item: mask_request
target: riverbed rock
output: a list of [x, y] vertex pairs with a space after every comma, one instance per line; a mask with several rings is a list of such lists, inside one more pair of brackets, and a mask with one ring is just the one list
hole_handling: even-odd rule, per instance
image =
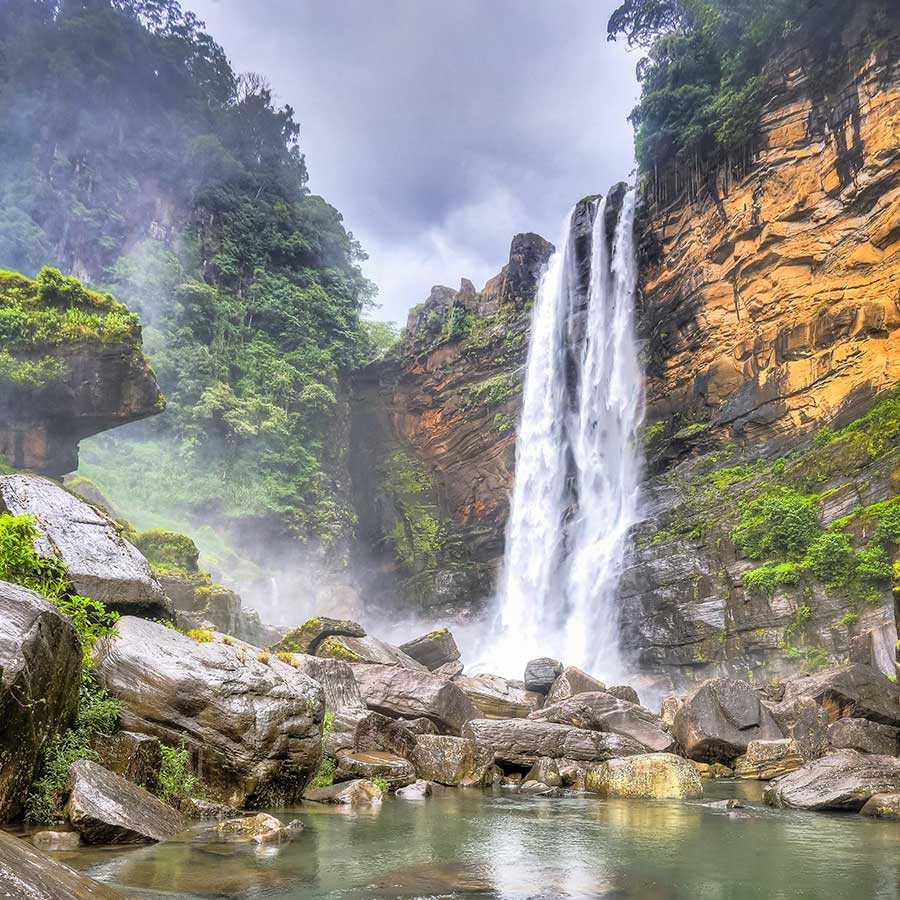
[[683, 704], [683, 698], [676, 695], [671, 695], [663, 699], [661, 706], [660, 718], [665, 725], [669, 726], [673, 725], [676, 714]]
[[335, 619], [327, 617], [313, 617], [297, 628], [293, 629], [283, 636], [271, 649], [275, 652], [284, 652], [313, 655], [320, 642], [329, 636], [366, 637], [366, 631], [362, 626], [349, 620]]
[[321, 685], [324, 693], [326, 709], [333, 711], [366, 708], [351, 668], [347, 663], [339, 660], [318, 657], [305, 654], [292, 654], [292, 663], [296, 669]]
[[230, 805], [195, 797], [182, 800], [179, 806], [179, 810], [186, 818], [198, 820], [206, 820], [227, 819], [237, 816], [238, 810]]
[[230, 819], [220, 823], [217, 828], [218, 832], [227, 838], [254, 842], [259, 844], [286, 843], [292, 839], [292, 829], [271, 814], [259, 813], [255, 815]]
[[326, 803], [341, 805], [380, 805], [382, 801], [382, 793], [378, 786], [365, 779], [359, 779], [352, 781], [339, 783], [319, 788], [309, 788], [304, 792], [303, 799], [311, 802]]
[[526, 781], [534, 781], [542, 783], [550, 787], [557, 787], [562, 786], [563, 782], [560, 770], [559, 760], [547, 757], [542, 757], [537, 760], [526, 776]]
[[353, 780], [359, 778], [371, 779], [383, 778], [390, 787], [403, 787], [413, 782], [416, 778], [416, 773], [411, 763], [405, 759], [389, 752], [377, 751], [368, 752], [343, 750], [339, 752], [336, 759], [337, 765], [334, 775], [335, 782]]
[[419, 717], [414, 719], [401, 719], [397, 720], [414, 734], [418, 735], [425, 734], [438, 734], [437, 726], [429, 719], [423, 717]]
[[782, 738], [782, 733], [768, 709], [762, 704], [758, 693], [748, 683], [724, 679], [709, 679], [689, 695], [675, 716], [672, 731], [687, 757], [698, 761], [730, 763], [745, 752], [750, 740], [776, 740]]
[[831, 744], [835, 749], [851, 749], [866, 753], [897, 756], [898, 752], [898, 737], [900, 737], [900, 729], [861, 718], [840, 718], [829, 726], [828, 737]]
[[560, 661], [547, 657], [530, 660], [525, 667], [524, 681], [526, 690], [546, 695], [550, 691], [558, 677], [562, 674], [564, 667]]
[[816, 759], [830, 751], [828, 736], [829, 720], [828, 712], [810, 697], [796, 697], [790, 700], [767, 705], [785, 737], [793, 740], [804, 760]]
[[647, 750], [655, 752], [668, 752], [674, 748], [676, 741], [664, 728], [660, 719], [648, 710], [630, 702], [618, 699], [607, 692], [581, 693], [568, 699], [542, 708], [530, 714], [529, 718], [573, 726], [577, 728], [615, 733], [636, 740]]
[[420, 735], [414, 750], [409, 757], [419, 778], [449, 786], [456, 786], [465, 781], [476, 780], [483, 775], [485, 764], [479, 764], [474, 741], [466, 738], [438, 735]]
[[159, 739], [149, 735], [126, 731], [119, 731], [112, 735], [98, 735], [93, 742], [93, 748], [100, 756], [100, 762], [104, 767], [153, 793], [158, 786], [159, 774], [162, 763], [162, 752]]
[[364, 707], [362, 709], [354, 708], [339, 709], [333, 712], [331, 726], [326, 739], [325, 748], [325, 753], [330, 756], [335, 757], [337, 752], [344, 749], [354, 749], [355, 744], [356, 730], [359, 724], [370, 715], [371, 711]]
[[703, 779], [733, 778], [735, 774], [733, 769], [720, 763], [715, 763], [709, 764], [690, 759], [688, 760]]
[[458, 734], [465, 723], [478, 716], [478, 711], [472, 702], [454, 682], [441, 676], [430, 673], [422, 667], [421, 671], [395, 666], [364, 664], [353, 664], [352, 668], [365, 703], [371, 709], [392, 717], [426, 717], [433, 721], [442, 731]]
[[66, 565], [66, 575], [78, 594], [103, 602], [107, 607], [120, 613], [170, 619], [172, 608], [145, 557], [120, 534], [114, 521], [102, 511], [91, 506], [48, 479], [22, 475], [0, 476], [0, 512], [32, 516], [40, 534], [34, 541], [36, 553], [45, 558], [62, 560]]
[[547, 695], [545, 703], [552, 704], [576, 695], [580, 693], [606, 691], [605, 684], [577, 667], [571, 666], [565, 668], [556, 680]]
[[702, 782], [697, 771], [687, 760], [670, 753], [637, 754], [626, 758], [614, 758], [587, 770], [585, 782], [586, 789], [606, 797], [648, 799], [697, 799], [703, 796]]
[[774, 807], [813, 810], [840, 810], [859, 811], [873, 794], [900, 792], [900, 760], [895, 757], [859, 753], [853, 750], [842, 750], [809, 763], [799, 769], [768, 784], [764, 793], [765, 803]]
[[408, 669], [427, 671], [426, 667], [409, 656], [398, 648], [371, 636], [361, 637], [329, 636], [316, 645], [315, 656], [337, 659], [350, 663], [366, 663], [400, 667]]
[[628, 685], [615, 685], [606, 688], [606, 692], [616, 698], [633, 704], [639, 707], [640, 703], [639, 695], [636, 690], [632, 687]]
[[121, 724], [125, 729], [154, 735], [170, 746], [187, 746], [199, 775], [215, 799], [241, 806], [296, 800], [319, 764], [324, 706], [323, 691], [319, 684], [273, 656], [252, 653], [251, 649], [218, 641], [200, 643], [155, 623], [126, 616], [117, 623], [117, 638], [99, 641], [95, 654], [95, 673], [100, 684], [123, 702]]
[[177, 811], [143, 789], [90, 760], [79, 760], [70, 765], [68, 784], [69, 796], [65, 809], [67, 817], [73, 827], [87, 843], [112, 844], [144, 843], [162, 841], [184, 831], [188, 826], [187, 820]]
[[900, 727], [900, 688], [877, 669], [868, 665], [854, 663], [812, 674], [793, 678], [785, 683], [784, 701], [790, 701], [797, 697], [811, 697], [828, 712], [831, 722], [843, 717], [863, 718], [895, 727]]
[[871, 796], [860, 810], [860, 814], [871, 818], [888, 819], [896, 820], [900, 818], [900, 793], [878, 793]]
[[481, 717], [500, 719], [525, 717], [539, 706], [543, 695], [528, 691], [507, 679], [491, 674], [483, 673], [473, 676], [457, 676], [452, 680], [466, 695], [478, 709]]
[[375, 751], [392, 753], [400, 757], [409, 758], [417, 743], [417, 736], [402, 722], [369, 710], [356, 726], [352, 748], [361, 752], [370, 752]]
[[770, 780], [800, 768], [803, 764], [804, 760], [795, 742], [791, 739], [779, 740], [754, 740], [749, 742], [746, 753], [737, 758], [734, 763], [734, 775], [739, 778], [763, 780]]
[[40, 760], [43, 749], [73, 722], [78, 708], [82, 653], [81, 644], [70, 619], [38, 593], [6, 582], [0, 582], [0, 729], [0, 822], [9, 821], [18, 815]]
[[123, 895], [101, 883], [96, 881], [53, 859], [23, 840], [0, 830], [0, 896], [14, 900], [86, 900], [123, 900]]
[[615, 757], [645, 753], [645, 747], [632, 739], [611, 733], [584, 730], [565, 725], [526, 719], [492, 720], [477, 719], [467, 723], [461, 734], [474, 742], [477, 753], [490, 757], [502, 765], [533, 766], [539, 758], [544, 757], [600, 762]]
[[461, 655], [452, 633], [446, 628], [442, 628], [400, 645], [399, 649], [433, 671], [458, 661]]
[[45, 852], [63, 852], [77, 850], [81, 844], [81, 835], [76, 831], [50, 830], [43, 830], [31, 834], [32, 845]]
[[400, 799], [409, 800], [423, 800], [432, 795], [432, 786], [429, 781], [420, 779], [405, 787], [400, 788], [395, 792], [395, 796]]

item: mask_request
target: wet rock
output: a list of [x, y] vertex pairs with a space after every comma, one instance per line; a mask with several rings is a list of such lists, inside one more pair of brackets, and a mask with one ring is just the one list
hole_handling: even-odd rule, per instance
[[9, 821], [19, 814], [44, 748], [73, 722], [78, 708], [82, 652], [79, 640], [71, 621], [39, 594], [16, 585], [0, 582], [0, 724], [0, 822]]
[[330, 730], [327, 737], [325, 747], [325, 753], [330, 756], [335, 757], [340, 750], [347, 749], [355, 749], [356, 730], [360, 723], [366, 719], [372, 712], [364, 707], [361, 709], [353, 708], [334, 711]]
[[0, 512], [33, 516], [40, 535], [35, 541], [35, 550], [41, 557], [62, 560], [66, 565], [66, 574], [78, 594], [103, 602], [109, 608], [121, 613], [171, 619], [171, 606], [144, 556], [121, 536], [113, 520], [103, 512], [89, 505], [50, 480], [31, 476], [14, 475], [0, 477]]
[[70, 765], [68, 782], [69, 798], [64, 810], [72, 826], [87, 843], [116, 844], [154, 842], [173, 837], [187, 828], [187, 821], [181, 814], [140, 787], [88, 760], [80, 760]]
[[615, 733], [638, 741], [647, 751], [666, 752], [674, 748], [675, 740], [663, 727], [661, 720], [651, 712], [630, 702], [618, 699], [608, 693], [595, 692], [578, 694], [569, 699], [547, 706], [530, 714], [531, 719], [570, 725], [578, 728]]
[[416, 772], [410, 762], [403, 758], [391, 753], [379, 751], [365, 752], [342, 750], [337, 755], [337, 768], [334, 775], [335, 781], [348, 781], [360, 778], [368, 779], [383, 778], [390, 787], [404, 787], [416, 780]]
[[538, 781], [526, 779], [519, 788], [519, 792], [523, 794], [548, 798], [555, 798], [563, 795], [560, 789]]
[[559, 771], [561, 782], [564, 787], [581, 791], [585, 790], [585, 779], [587, 768], [587, 764], [577, 764], [567, 760], [560, 760], [559, 765]]
[[77, 850], [81, 844], [81, 837], [77, 831], [44, 830], [32, 833], [31, 838], [32, 845], [45, 852]]
[[871, 796], [860, 810], [861, 814], [868, 817], [884, 819], [900, 819], [900, 793], [879, 793]]
[[729, 763], [746, 752], [750, 740], [776, 740], [782, 738], [782, 733], [768, 709], [762, 704], [758, 693], [748, 683], [723, 679], [710, 679], [690, 694], [675, 716], [672, 732], [689, 758], [708, 763], [718, 762]]
[[586, 789], [607, 797], [651, 799], [698, 799], [704, 794], [699, 773], [687, 760], [670, 753], [652, 753], [611, 759], [598, 766], [589, 768], [586, 774]]
[[784, 735], [794, 741], [801, 756], [806, 760], [818, 758], [828, 752], [830, 748], [828, 737], [829, 718], [827, 713], [814, 699], [807, 697], [797, 697], [788, 701], [784, 701], [768, 707]]
[[571, 666], [565, 668], [554, 683], [546, 697], [546, 704], [554, 703], [567, 699], [580, 693], [606, 691], [604, 683], [578, 668]]
[[396, 666], [353, 664], [352, 668], [365, 703], [371, 709], [393, 717], [425, 717], [433, 721], [443, 731], [458, 734], [464, 723], [478, 716], [478, 711], [471, 701], [453, 681], [426, 671], [417, 671]]
[[356, 726], [353, 744], [355, 750], [364, 752], [377, 751], [392, 753], [400, 757], [409, 758], [417, 743], [417, 736], [402, 722], [388, 717], [376, 712], [369, 712]]
[[311, 679], [272, 656], [253, 653], [251, 648], [218, 642], [200, 643], [155, 623], [127, 616], [118, 622], [116, 639], [100, 641], [95, 652], [95, 673], [101, 685], [123, 702], [121, 724], [125, 729], [154, 735], [170, 746], [184, 745], [190, 750], [200, 778], [217, 799], [239, 806], [293, 801], [319, 765], [324, 704], [322, 688]]
[[432, 795], [432, 787], [431, 782], [419, 779], [410, 785], [398, 789], [395, 793], [395, 797], [406, 800], [422, 800]]
[[560, 787], [563, 783], [558, 760], [544, 757], [537, 760], [526, 776], [526, 781], [533, 781], [540, 782], [550, 787]]
[[313, 802], [330, 803], [341, 805], [380, 805], [382, 801], [382, 794], [378, 786], [369, 781], [362, 779], [358, 779], [353, 781], [340, 783], [325, 787], [308, 789], [304, 792], [303, 799]]
[[617, 685], [606, 688], [606, 692], [616, 698], [633, 704], [639, 706], [640, 702], [639, 696], [636, 690], [630, 686], [626, 685]]
[[693, 760], [688, 760], [698, 772], [702, 778], [708, 779], [733, 778], [735, 773], [733, 769], [720, 763], [707, 764]]
[[326, 638], [332, 636], [343, 636], [360, 638], [366, 636], [366, 631], [358, 624], [349, 620], [336, 619], [325, 617], [315, 617], [308, 620], [302, 625], [290, 631], [279, 640], [271, 649], [275, 652], [284, 652], [314, 655], [319, 644]]
[[482, 717], [500, 719], [524, 717], [540, 706], [541, 695], [534, 692], [530, 692], [510, 681], [499, 676], [485, 673], [470, 677], [458, 676], [452, 680], [468, 696]]
[[0, 831], [0, 896], [17, 900], [116, 900], [122, 900], [123, 895], [53, 859], [21, 839]]
[[385, 642], [370, 636], [355, 638], [356, 637], [330, 636], [319, 642], [315, 652], [316, 656], [336, 659], [351, 663], [367, 663], [399, 667], [416, 670], [427, 671], [425, 667], [399, 649]]
[[880, 793], [895, 793], [900, 791], [900, 760], [889, 756], [862, 754], [852, 750], [842, 750], [809, 763], [799, 769], [768, 784], [763, 795], [767, 805], [783, 808], [814, 810], [860, 810], [872, 795]]
[[804, 761], [795, 742], [791, 739], [759, 740], [750, 741], [746, 753], [736, 759], [734, 763], [734, 775], [739, 778], [766, 780], [770, 780], [800, 768]]
[[360, 693], [359, 688], [350, 666], [345, 662], [333, 659], [321, 658], [304, 654], [292, 654], [292, 662], [295, 668], [321, 685], [324, 693], [326, 709], [333, 711], [356, 709], [365, 709], [365, 704]]
[[474, 741], [477, 753], [493, 758], [500, 764], [533, 766], [540, 757], [560, 758], [599, 762], [613, 757], [644, 753], [644, 746], [631, 739], [615, 734], [580, 729], [565, 725], [524, 719], [496, 720], [479, 719], [466, 723], [462, 735]]
[[218, 832], [227, 838], [241, 840], [252, 841], [260, 844], [283, 843], [289, 842], [292, 837], [292, 829], [273, 816], [265, 813], [260, 813], [253, 816], [230, 819], [222, 822], [218, 826]]
[[856, 663], [804, 676], [799, 676], [786, 682], [784, 700], [789, 701], [799, 697], [808, 697], [813, 699], [825, 709], [831, 721], [844, 717], [862, 718], [900, 728], [900, 688], [874, 667]]
[[93, 747], [100, 757], [100, 762], [104, 767], [153, 793], [157, 788], [162, 759], [160, 741], [153, 736], [127, 731], [119, 731], [112, 735], [98, 735], [93, 742]]
[[828, 737], [831, 744], [835, 749], [851, 749], [866, 753], [896, 756], [898, 752], [898, 737], [900, 737], [900, 729], [861, 718], [841, 718], [829, 726]]
[[485, 766], [479, 763], [474, 742], [466, 738], [436, 735], [420, 735], [410, 759], [419, 778], [449, 786], [456, 786], [465, 781], [480, 778], [483, 774]]
[[675, 716], [683, 704], [683, 698], [676, 695], [670, 695], [662, 701], [660, 717], [664, 724], [671, 726], [674, 724]]
[[434, 669], [435, 674], [439, 674], [449, 678], [453, 678], [463, 674], [464, 670], [464, 666], [461, 660], [457, 660], [443, 664]]
[[712, 809], [723, 810], [743, 809], [746, 805], [739, 799], [724, 799], [726, 800], [711, 801], [704, 803], [703, 806]]
[[205, 820], [225, 819], [236, 816], [238, 812], [236, 808], [225, 804], [200, 798], [187, 798], [180, 803], [179, 810], [184, 816], [190, 819]]
[[562, 674], [564, 668], [561, 662], [548, 657], [544, 657], [529, 661], [526, 666], [524, 678], [526, 690], [546, 695], [550, 691], [558, 677]]
[[397, 720], [416, 735], [427, 734], [438, 734], [437, 728], [432, 720], [422, 717], [412, 719], [403, 719]]
[[432, 671], [457, 662], [460, 658], [460, 652], [452, 634], [447, 628], [442, 628], [400, 645], [399, 649]]

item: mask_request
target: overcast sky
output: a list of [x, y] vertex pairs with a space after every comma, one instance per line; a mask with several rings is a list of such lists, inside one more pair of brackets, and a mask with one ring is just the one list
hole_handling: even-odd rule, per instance
[[378, 286], [380, 307], [371, 316], [404, 323], [408, 309], [425, 298], [433, 284], [458, 285], [460, 277], [468, 277], [479, 287], [507, 261], [510, 238], [517, 232], [536, 231], [557, 244], [565, 213], [577, 199], [629, 178], [633, 168], [632, 129], [625, 119], [636, 99], [635, 54], [606, 41], [606, 22], [615, 0], [200, 0], [185, 0], [224, 47], [236, 70], [260, 72], [269, 80], [278, 102], [294, 106], [310, 176], [309, 188], [336, 206], [370, 257], [363, 268]]

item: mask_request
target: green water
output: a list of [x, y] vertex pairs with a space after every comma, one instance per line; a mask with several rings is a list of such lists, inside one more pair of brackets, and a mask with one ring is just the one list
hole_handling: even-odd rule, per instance
[[284, 821], [300, 817], [306, 828], [281, 849], [218, 843], [196, 831], [190, 841], [134, 848], [91, 849], [58, 857], [137, 898], [342, 898], [639, 898], [643, 900], [732, 900], [736, 898], [833, 898], [894, 900], [900, 896], [900, 826], [857, 816], [775, 811], [761, 805], [758, 784], [709, 783], [706, 799], [745, 795], [746, 808], [729, 812], [707, 808], [699, 802], [606, 801], [586, 798], [554, 800], [528, 799], [513, 794], [454, 791], [418, 803], [389, 798], [378, 810], [355, 810], [309, 805], [277, 813]]

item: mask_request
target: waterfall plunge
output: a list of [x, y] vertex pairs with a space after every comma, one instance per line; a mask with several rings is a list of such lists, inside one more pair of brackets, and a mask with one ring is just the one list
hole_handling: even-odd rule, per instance
[[[521, 418], [517, 435], [516, 474], [499, 602], [499, 635], [489, 656], [490, 669], [519, 678], [528, 659], [548, 654], [609, 679], [624, 673], [618, 638], [617, 590], [629, 530], [637, 519], [641, 459], [637, 436], [643, 413], [643, 392], [634, 331], [634, 301], [637, 273], [634, 239], [635, 192], [627, 192], [613, 237], [611, 262], [606, 231], [606, 199], [596, 202], [591, 237], [590, 279], [586, 311], [579, 308], [579, 274], [572, 214], [568, 218], [562, 249], [554, 254], [540, 285], [533, 316]], [[576, 339], [581, 326], [584, 340]]]

